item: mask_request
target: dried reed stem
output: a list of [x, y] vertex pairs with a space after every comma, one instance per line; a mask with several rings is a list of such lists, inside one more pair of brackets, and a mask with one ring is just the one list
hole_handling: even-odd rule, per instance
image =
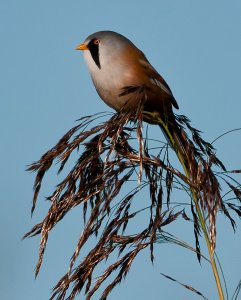
[[[78, 156], [77, 162], [48, 198], [50, 205], [49, 211], [40, 223], [35, 225], [24, 237], [31, 237], [40, 234], [40, 241], [38, 261], [36, 267], [36, 277], [41, 266], [50, 231], [63, 219], [68, 212], [77, 206], [81, 205], [83, 209], [83, 217], [85, 224], [77, 242], [76, 248], [71, 258], [68, 272], [64, 275], [54, 287], [51, 299], [64, 300], [72, 300], [83, 288], [87, 300], [91, 299], [97, 290], [106, 283], [107, 279], [114, 278], [104, 290], [100, 299], [106, 299], [114, 287], [123, 280], [129, 271], [135, 258], [140, 252], [148, 247], [150, 251], [150, 260], [154, 262], [154, 244], [161, 240], [173, 242], [193, 251], [193, 247], [169, 237], [164, 228], [181, 217], [189, 223], [190, 219], [185, 212], [185, 207], [177, 206], [171, 199], [172, 188], [191, 192], [193, 200], [189, 203], [193, 221], [196, 246], [196, 254], [199, 261], [203, 256], [200, 249], [199, 240], [200, 228], [204, 234], [214, 275], [218, 288], [220, 299], [224, 300], [219, 276], [214, 257], [216, 232], [216, 215], [218, 211], [223, 212], [235, 229], [235, 222], [230, 215], [229, 210], [241, 217], [241, 206], [225, 200], [220, 194], [220, 187], [218, 179], [222, 179], [234, 194], [236, 200], [241, 204], [241, 191], [239, 186], [234, 186], [230, 176], [222, 176], [226, 171], [222, 163], [216, 156], [211, 145], [202, 140], [197, 130], [191, 127], [188, 120], [183, 116], [177, 116], [178, 126], [187, 128], [192, 135], [193, 143], [187, 136], [188, 146], [187, 150], [190, 157], [190, 169], [181, 153], [175, 146], [174, 139], [166, 126], [165, 130], [168, 138], [184, 169], [184, 174], [173, 167], [168, 157], [168, 148], [166, 144], [159, 144], [157, 155], [148, 146], [148, 139], [143, 137], [142, 126], [142, 107], [140, 106], [135, 113], [117, 113], [108, 120], [95, 126], [89, 127], [100, 115], [88, 116], [79, 120], [79, 124], [71, 129], [60, 139], [58, 143], [43, 155], [40, 159], [29, 166], [28, 170], [37, 172], [34, 187], [34, 192], [32, 208], [33, 213], [42, 183], [43, 178], [54, 162], [59, 164], [58, 173], [62, 172], [68, 160], [75, 152]], [[136, 219], [139, 214], [148, 208], [147, 224], [138, 224], [137, 232], [126, 234], [128, 224]], [[137, 203], [144, 203], [145, 207], [138, 210], [133, 209], [133, 202], [137, 198], [144, 187], [148, 188], [150, 197]], [[89, 251], [85, 257], [77, 264], [82, 249], [93, 236], [97, 240], [95, 245]], [[101, 275], [95, 280], [97, 266], [106, 261], [105, 268]], [[128, 182], [133, 179], [138, 181], [138, 186], [127, 191]], [[212, 169], [213, 164], [220, 168], [224, 172], [216, 176]], [[110, 265], [108, 258], [113, 254], [117, 255], [116, 260]], [[165, 124], [160, 118], [158, 121], [164, 128]], [[155, 118], [149, 113], [149, 118]], [[205, 220], [209, 220], [208, 225]]]

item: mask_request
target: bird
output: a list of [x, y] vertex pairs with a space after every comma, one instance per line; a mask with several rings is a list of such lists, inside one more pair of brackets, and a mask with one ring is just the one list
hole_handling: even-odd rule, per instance
[[118, 112], [123, 111], [127, 111], [134, 112], [141, 102], [144, 115], [144, 121], [151, 124], [156, 124], [160, 126], [170, 145], [176, 152], [178, 157], [182, 159], [186, 168], [189, 168], [190, 156], [187, 150], [188, 146], [187, 135], [177, 121], [173, 109], [179, 109], [178, 104], [170, 88], [164, 79], [150, 63], [143, 52], [136, 47], [128, 38], [114, 31], [99, 31], [88, 36], [84, 41], [76, 47], [76, 50], [82, 50], [89, 72], [97, 92], [102, 100], [109, 106]]

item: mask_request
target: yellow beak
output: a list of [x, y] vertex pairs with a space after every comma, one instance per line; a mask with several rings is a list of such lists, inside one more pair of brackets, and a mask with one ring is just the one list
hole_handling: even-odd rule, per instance
[[87, 44], [86, 46], [83, 42], [82, 44], [78, 45], [75, 49], [76, 50], [88, 50]]

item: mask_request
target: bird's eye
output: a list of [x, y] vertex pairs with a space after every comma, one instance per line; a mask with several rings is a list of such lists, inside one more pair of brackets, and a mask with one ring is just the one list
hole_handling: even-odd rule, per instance
[[95, 45], [99, 45], [100, 44], [100, 40], [99, 39], [95, 39], [94, 42]]

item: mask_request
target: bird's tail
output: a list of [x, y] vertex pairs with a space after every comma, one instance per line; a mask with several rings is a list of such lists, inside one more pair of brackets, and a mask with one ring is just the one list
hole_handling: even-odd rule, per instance
[[[220, 167], [226, 173], [226, 168], [216, 155], [214, 149], [211, 144], [203, 140], [200, 135], [198, 130], [197, 130], [190, 125], [190, 121], [184, 116], [169, 115], [172, 117], [164, 123], [161, 117], [157, 117], [157, 123], [161, 128], [169, 143], [176, 153], [185, 171], [185, 173], [191, 183], [195, 186], [194, 193], [192, 191], [193, 198], [200, 223], [203, 223], [204, 232], [207, 234], [206, 227], [206, 217], [209, 221], [209, 225], [207, 225], [209, 232], [210, 240], [208, 243], [210, 243], [212, 252], [215, 248], [216, 238], [216, 216], [219, 209], [224, 207], [222, 203], [222, 198], [220, 194], [220, 187], [217, 178], [213, 172], [211, 166], [214, 164]], [[183, 123], [192, 135], [192, 141], [188, 136], [182, 125]], [[199, 224], [195, 220], [194, 225], [196, 233], [198, 233]]]
[[196, 153], [195, 148], [195, 147], [192, 142], [188, 137], [186, 133], [180, 124], [179, 125], [175, 118], [174, 118], [170, 121], [165, 123], [160, 120], [158, 124], [163, 132], [168, 142], [173, 149], [176, 153], [179, 159], [179, 160], [185, 169], [186, 174], [190, 176], [196, 174], [198, 165], [195, 153]]

